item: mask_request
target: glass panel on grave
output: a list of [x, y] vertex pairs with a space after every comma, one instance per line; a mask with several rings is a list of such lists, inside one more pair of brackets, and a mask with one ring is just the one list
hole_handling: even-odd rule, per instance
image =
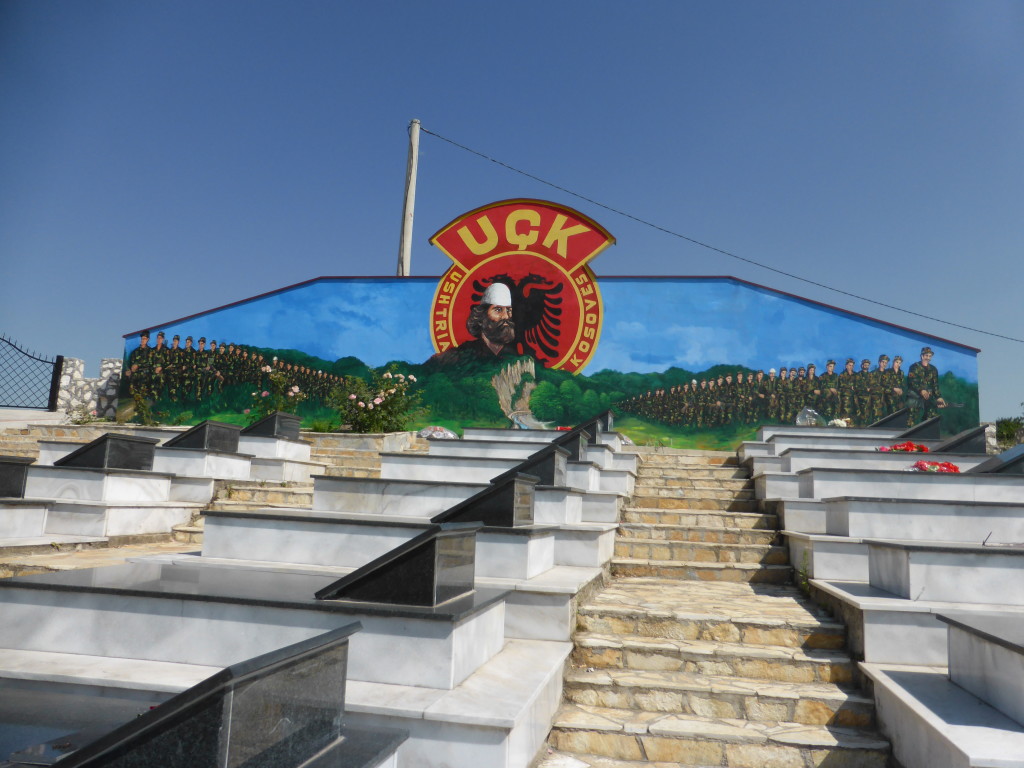
[[229, 732], [226, 764], [227, 768], [273, 768], [282, 765], [295, 765], [321, 750], [341, 736], [348, 650], [347, 643], [280, 669], [264, 677], [238, 684], [231, 695]]
[[437, 605], [473, 591], [475, 572], [475, 529], [471, 532], [439, 536], [437, 540], [435, 597]]

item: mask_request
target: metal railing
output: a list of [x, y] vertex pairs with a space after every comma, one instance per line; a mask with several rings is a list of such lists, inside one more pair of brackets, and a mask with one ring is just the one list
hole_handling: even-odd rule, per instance
[[52, 411], [56, 411], [64, 357], [59, 355], [52, 359], [39, 356], [21, 348], [18, 344], [0, 334], [0, 407], [38, 409]]

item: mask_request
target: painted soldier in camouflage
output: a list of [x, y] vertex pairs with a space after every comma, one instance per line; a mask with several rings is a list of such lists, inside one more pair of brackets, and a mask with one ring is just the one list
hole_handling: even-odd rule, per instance
[[838, 375], [837, 386], [840, 401], [839, 410], [839, 418], [847, 419], [853, 422], [855, 418], [855, 394], [854, 383], [855, 377], [854, 368], [855, 362], [853, 358], [848, 358], [846, 361], [844, 371]]
[[930, 347], [926, 346], [921, 351], [920, 361], [911, 365], [907, 377], [907, 387], [910, 395], [911, 419], [912, 423], [916, 424], [938, 415], [938, 409], [947, 406], [939, 390], [939, 379], [937, 370], [930, 364], [934, 353]]

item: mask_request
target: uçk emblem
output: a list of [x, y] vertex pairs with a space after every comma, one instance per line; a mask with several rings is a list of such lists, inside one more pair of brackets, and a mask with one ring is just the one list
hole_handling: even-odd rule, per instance
[[479, 358], [530, 355], [547, 367], [578, 373], [590, 362], [599, 341], [604, 311], [596, 278], [587, 263], [616, 240], [602, 226], [571, 208], [540, 200], [518, 199], [493, 203], [460, 216], [437, 232], [430, 240], [454, 262], [440, 280], [432, 303], [430, 325], [433, 344], [440, 362], [454, 362], [467, 356]]

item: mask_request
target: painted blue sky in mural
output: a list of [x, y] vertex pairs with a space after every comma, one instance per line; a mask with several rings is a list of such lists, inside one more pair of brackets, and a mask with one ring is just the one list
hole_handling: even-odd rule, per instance
[[[592, 374], [604, 369], [643, 373], [661, 371], [672, 366], [698, 371], [723, 362], [757, 369], [816, 363], [820, 371], [830, 356], [842, 366], [846, 357], [877, 359], [881, 353], [904, 356], [906, 370], [926, 343], [936, 351], [934, 362], [941, 372], [950, 371], [970, 382], [977, 382], [977, 357], [973, 349], [728, 278], [598, 278], [606, 314], [597, 351], [584, 373]], [[323, 278], [179, 321], [151, 327], [166, 332], [168, 340], [175, 334], [264, 347], [300, 350], [330, 361], [353, 355], [374, 368], [396, 359], [420, 364], [433, 354], [427, 322], [437, 278]], [[127, 338], [126, 352], [138, 346], [137, 336]]]

